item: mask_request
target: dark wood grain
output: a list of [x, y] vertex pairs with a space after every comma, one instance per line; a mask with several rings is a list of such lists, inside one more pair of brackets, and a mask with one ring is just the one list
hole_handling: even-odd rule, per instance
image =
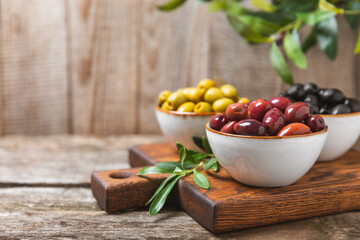
[[167, 174], [155, 174], [143, 176], [137, 176], [137, 172], [139, 172], [141, 168], [134, 168], [132, 169], [103, 171], [93, 173], [91, 177], [91, 186], [93, 195], [102, 209], [109, 213], [123, 210], [144, 207], [147, 201], [149, 200], [163, 180], [169, 175]]

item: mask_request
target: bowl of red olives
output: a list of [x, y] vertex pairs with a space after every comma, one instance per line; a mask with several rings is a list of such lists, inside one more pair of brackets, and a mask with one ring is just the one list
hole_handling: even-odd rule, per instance
[[292, 184], [302, 177], [314, 165], [325, 143], [328, 129], [323, 118], [319, 115], [311, 115], [309, 106], [303, 102], [293, 103], [285, 97], [274, 97], [268, 101], [263, 98], [252, 102], [247, 106], [240, 103], [235, 103], [228, 106], [224, 114], [217, 114], [211, 117], [206, 126], [207, 137], [214, 154], [223, 168], [236, 180], [247, 185], [261, 187], [280, 187]]
[[205, 136], [205, 125], [210, 118], [217, 113], [225, 111], [228, 105], [236, 102], [240, 102], [246, 104], [250, 101], [246, 98], [239, 98], [238, 93], [235, 87], [229, 84], [225, 84], [218, 87], [214, 81], [210, 79], [202, 79], [196, 87], [190, 87], [179, 89], [173, 92], [166, 90], [161, 92], [158, 97], [158, 103], [155, 107], [156, 116], [160, 127], [164, 135], [176, 150], [175, 142], [180, 142], [187, 148], [201, 151], [193, 141], [193, 137], [201, 137]]
[[310, 108], [310, 113], [315, 114], [320, 114], [326, 122], [329, 128], [329, 131], [327, 139], [323, 149], [317, 161], [330, 161], [336, 159], [348, 151], [356, 142], [360, 135], [360, 101], [353, 98], [347, 98], [340, 89], [330, 88], [319, 88], [315, 83], [298, 84], [293, 85], [279, 95], [287, 98], [293, 102], [300, 101], [307, 103]]

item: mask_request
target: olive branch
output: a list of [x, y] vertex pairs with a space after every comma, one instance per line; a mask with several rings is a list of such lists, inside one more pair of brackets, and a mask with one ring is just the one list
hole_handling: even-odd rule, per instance
[[[251, 0], [252, 5], [257, 9], [255, 10], [246, 7], [242, 0], [197, 0], [197, 2], [204, 3], [208, 3], [208, 12], [216, 12], [221, 11], [225, 13], [228, 21], [234, 30], [248, 43], [252, 45], [265, 43], [270, 44], [270, 60], [274, 69], [284, 82], [292, 85], [294, 82], [293, 77], [286, 60], [287, 58], [298, 68], [303, 69], [307, 69], [307, 60], [305, 53], [311, 48], [317, 44], [329, 59], [333, 60], [337, 57], [338, 41], [338, 27], [336, 15], [344, 15], [351, 29], [355, 30], [358, 26], [360, 13], [360, 0], [274, 0], [270, 1], [264, 0]], [[157, 8], [162, 11], [170, 11], [177, 8], [186, 2], [186, 0], [171, 0]], [[306, 25], [311, 27], [312, 29], [303, 42], [300, 41], [299, 30]], [[360, 29], [359, 36], [353, 52], [356, 54], [360, 53]], [[283, 52], [279, 47], [283, 46]]]
[[189, 150], [179, 143], [175, 143], [179, 152], [179, 161], [175, 162], [167, 161], [161, 162], [154, 166], [146, 167], [140, 170], [137, 175], [155, 174], [164, 173], [173, 173], [164, 180], [146, 204], [147, 206], [150, 202], [149, 214], [152, 216], [159, 212], [164, 205], [167, 198], [173, 188], [180, 179], [189, 175], [193, 174], [193, 181], [201, 188], [206, 189], [210, 189], [210, 184], [206, 176], [199, 172], [199, 169], [202, 168], [207, 171], [211, 168], [214, 172], [218, 172], [218, 165], [217, 160], [213, 154], [207, 139], [206, 137], [193, 137], [194, 143], [207, 153], [201, 153], [194, 150]]

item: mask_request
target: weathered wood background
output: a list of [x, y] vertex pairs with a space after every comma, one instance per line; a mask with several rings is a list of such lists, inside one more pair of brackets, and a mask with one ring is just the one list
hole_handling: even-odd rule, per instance
[[[259, 46], [249, 47], [232, 30], [221, 13], [212, 15], [206, 11], [206, 7], [197, 5], [192, 1], [188, 1], [185, 6], [171, 13], [163, 13], [156, 10], [155, 4], [165, 1], [147, 0], [0, 0], [0, 107], [0, 135], [17, 134], [49, 134], [62, 133], [112, 135], [139, 133], [158, 133], [159, 129], [155, 119], [153, 106], [158, 92], [162, 89], [174, 89], [188, 85], [193, 85], [202, 78], [210, 77], [219, 82], [226, 81], [235, 85], [242, 96], [247, 96], [253, 99], [262, 97], [266, 98], [276, 94], [285, 87], [271, 68], [268, 58], [268, 46]], [[314, 81], [322, 86], [341, 88], [347, 95], [360, 97], [359, 58], [352, 54], [357, 34], [351, 31], [345, 23], [340, 22], [339, 56], [335, 62], [331, 62], [316, 48], [309, 52], [309, 69], [305, 71], [295, 70], [296, 80], [300, 82]]]

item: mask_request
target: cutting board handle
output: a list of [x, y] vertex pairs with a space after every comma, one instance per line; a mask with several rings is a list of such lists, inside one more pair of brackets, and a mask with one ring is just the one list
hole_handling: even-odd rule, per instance
[[91, 187], [93, 195], [99, 204], [101, 208], [107, 212], [113, 212], [144, 207], [146, 203], [151, 197], [164, 179], [170, 175], [168, 174], [155, 174], [139, 176], [137, 174], [141, 168], [132, 168], [130, 169], [122, 169], [98, 172], [94, 172], [91, 177]]

